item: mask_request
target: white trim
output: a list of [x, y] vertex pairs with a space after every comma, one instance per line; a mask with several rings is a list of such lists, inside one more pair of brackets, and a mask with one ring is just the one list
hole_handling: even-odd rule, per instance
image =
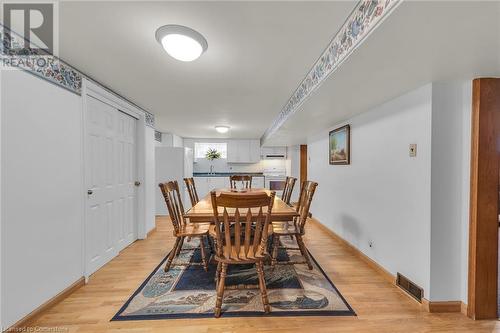
[[2, 91], [2, 73], [3, 71], [0, 67], [0, 328], [3, 328], [3, 321], [2, 323], [3, 315], [3, 309], [5, 308], [3, 305], [4, 301], [3, 300], [3, 285], [4, 281], [3, 276], [3, 264], [5, 261], [3, 258], [4, 255], [2, 237], [3, 239], [2, 226], [4, 222], [2, 206], [3, 201], [2, 194], [2, 181], [3, 177], [2, 170], [2, 137], [2, 110], [4, 110], [3, 106]]
[[[86, 147], [86, 140], [85, 136], [86, 130], [86, 121], [85, 112], [87, 104], [83, 94], [80, 95], [81, 99], [81, 106], [80, 113], [81, 122], [80, 133], [81, 153], [81, 163], [80, 167], [81, 177], [81, 209], [82, 213], [81, 218], [81, 247], [82, 251], [81, 256], [81, 264], [82, 274], [85, 278], [85, 284], [89, 283], [88, 282], [88, 275], [86, 275], [86, 241], [85, 237], [86, 227], [86, 198], [85, 189], [86, 185], [85, 181], [85, 177], [86, 159], [85, 161], [86, 152], [84, 151]], [[84, 82], [82, 82], [82, 90], [84, 86]]]
[[145, 223], [146, 223], [145, 197], [145, 146], [146, 142], [145, 133], [146, 129], [145, 112], [105, 89], [89, 80], [84, 79], [82, 83], [82, 119], [83, 123], [82, 128], [82, 150], [83, 154], [82, 173], [82, 204], [84, 208], [83, 231], [82, 235], [83, 249], [83, 275], [87, 283], [90, 275], [87, 268], [86, 255], [86, 228], [87, 224], [86, 199], [86, 174], [88, 149], [85, 137], [86, 129], [86, 109], [88, 96], [95, 98], [137, 119], [136, 134], [136, 172], [137, 180], [142, 184], [137, 188], [136, 204], [135, 235], [137, 239], [145, 239], [147, 235]]
[[140, 120], [142, 115], [144, 117], [145, 112], [128, 103], [118, 96], [104, 89], [91, 81], [84, 79], [83, 84], [82, 97], [86, 99], [86, 95], [94, 97], [111, 106], [118, 109], [123, 112], [128, 114], [133, 117]]

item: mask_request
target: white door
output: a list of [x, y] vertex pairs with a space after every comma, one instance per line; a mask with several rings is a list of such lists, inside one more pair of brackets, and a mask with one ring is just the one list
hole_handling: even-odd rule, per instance
[[88, 96], [86, 110], [86, 176], [87, 196], [85, 242], [86, 276], [90, 275], [118, 254], [117, 253], [136, 239], [136, 190], [134, 184], [136, 177], [136, 119], [125, 114], [113, 107], [95, 98]]

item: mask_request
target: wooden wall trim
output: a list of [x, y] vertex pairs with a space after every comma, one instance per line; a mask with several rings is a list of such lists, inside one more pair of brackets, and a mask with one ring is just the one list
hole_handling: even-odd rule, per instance
[[300, 145], [300, 184], [302, 184], [302, 182], [307, 180], [307, 172], [308, 164], [307, 166], [308, 160], [307, 149], [307, 145]]
[[310, 218], [307, 222], [313, 224], [329, 235], [329, 236], [337, 241], [357, 257], [366, 263], [385, 279], [388, 282], [396, 286], [401, 292], [403, 294], [420, 306], [423, 311], [435, 313], [443, 313], [460, 312], [466, 315], [467, 308], [467, 304], [465, 304], [460, 301], [430, 301], [424, 298], [422, 300], [421, 304], [396, 285], [396, 277], [379, 264], [351, 244], [333, 231], [314, 218]]
[[469, 253], [468, 298], [468, 316], [475, 319], [497, 319], [498, 236], [498, 211], [499, 165], [500, 111], [500, 79], [482, 78], [473, 80], [472, 103], [472, 128], [470, 198]]
[[363, 253], [347, 241], [330, 229], [314, 218], [312, 218], [307, 221], [314, 224], [328, 234], [332, 238], [339, 242], [357, 257], [359, 258], [375, 270], [387, 281], [393, 284], [396, 282], [396, 277], [372, 259]]
[[461, 313], [466, 316], [468, 316], [468, 305], [462, 302], [461, 303]]
[[67, 297], [85, 284], [85, 280], [83, 276], [81, 278], [47, 301], [38, 307], [30, 313], [10, 327], [2, 332], [24, 332], [27, 327], [36, 319], [42, 314], [60, 302], [67, 298]]
[[460, 301], [430, 301], [424, 298], [422, 301], [422, 307], [426, 312], [433, 313], [456, 313], [456, 312], [460, 313], [462, 308], [462, 304], [464, 304]]
[[157, 227], [155, 226], [156, 227], [152, 227], [154, 228], [150, 230], [147, 234], [147, 238], [151, 236], [154, 232], [156, 232]]

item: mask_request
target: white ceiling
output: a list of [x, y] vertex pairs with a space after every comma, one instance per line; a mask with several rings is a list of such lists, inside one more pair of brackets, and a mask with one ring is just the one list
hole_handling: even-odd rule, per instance
[[500, 77], [500, 2], [459, 1], [453, 2], [419, 1], [404, 1], [365, 41], [342, 65], [337, 72], [333, 73], [323, 84], [282, 127], [267, 141], [265, 145], [294, 144], [304, 143], [318, 132], [333, 126], [373, 107], [425, 84], [434, 81], [461, 79], [470, 79], [481, 76]]
[[[59, 52], [60, 57], [100, 82], [149, 111], [155, 114], [157, 130], [171, 132], [186, 137], [224, 137], [213, 130], [215, 125], [223, 124], [231, 126], [231, 130], [225, 137], [260, 138], [300, 82], [352, 10], [357, 2], [133, 2], [72, 2], [60, 2]], [[188, 26], [202, 33], [208, 41], [208, 51], [192, 63], [183, 63], [170, 58], [156, 41], [154, 34], [157, 28], [166, 24], [179, 24]]]

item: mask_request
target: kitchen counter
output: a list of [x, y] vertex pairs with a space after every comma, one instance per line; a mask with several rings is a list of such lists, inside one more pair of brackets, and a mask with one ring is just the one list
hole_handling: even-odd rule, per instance
[[206, 173], [193, 173], [193, 177], [228, 177], [232, 175], [249, 175], [253, 177], [264, 177], [263, 173], [248, 173], [236, 172], [232, 173], [228, 172], [226, 173], [212, 173], [214, 174]]

